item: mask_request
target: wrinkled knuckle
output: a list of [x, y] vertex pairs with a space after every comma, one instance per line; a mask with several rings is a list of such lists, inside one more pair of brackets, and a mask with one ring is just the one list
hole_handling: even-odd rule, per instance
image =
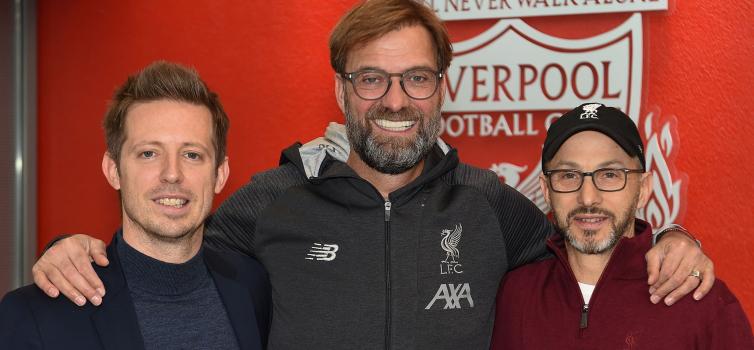
[[670, 280], [674, 285], [679, 286], [683, 284], [683, 282], [688, 278], [685, 276], [681, 276], [673, 275]]
[[670, 278], [670, 274], [668, 272], [660, 270], [660, 275], [659, 275], [661, 280], [668, 280]]
[[61, 248], [56, 245], [51, 247], [40, 257], [40, 261], [52, 259], [56, 256], [60, 254]]
[[684, 239], [677, 242], [677, 246], [681, 249], [682, 249], [686, 250], [690, 248], [690, 244], [689, 244], [688, 240]]
[[88, 259], [84, 260], [80, 259], [76, 259], [71, 263], [80, 271], [86, 271], [86, 267], [87, 269], [89, 267], [89, 263]]
[[68, 247], [74, 245], [70, 239], [62, 239], [53, 245], [50, 249], [50, 250], [54, 249], [59, 250], [63, 248], [61, 247]]
[[88, 298], [90, 298], [95, 295], [95, 290], [87, 286], [84, 287], [79, 287], [80, 292]]
[[71, 276], [75, 274], [77, 270], [76, 270], [74, 266], [70, 264], [65, 264], [59, 268], [64, 275], [69, 276]]

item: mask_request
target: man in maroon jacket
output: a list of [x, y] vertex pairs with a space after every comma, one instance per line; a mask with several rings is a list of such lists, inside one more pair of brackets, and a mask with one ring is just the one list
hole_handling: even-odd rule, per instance
[[[635, 124], [619, 110], [595, 102], [581, 106], [563, 115], [548, 131], [543, 151], [540, 185], [553, 212], [559, 233], [549, 239], [548, 246], [556, 257], [522, 267], [508, 274], [499, 291], [492, 349], [754, 349], [751, 327], [738, 301], [722, 281], [717, 280], [707, 298], [697, 301], [686, 298], [678, 301], [676, 308], [653, 304], [645, 298], [647, 277], [644, 255], [652, 244], [652, 227], [646, 222], [635, 218], [636, 209], [646, 205], [652, 190], [652, 174], [646, 171], [642, 142]], [[691, 276], [700, 278], [698, 271], [693, 270]]]

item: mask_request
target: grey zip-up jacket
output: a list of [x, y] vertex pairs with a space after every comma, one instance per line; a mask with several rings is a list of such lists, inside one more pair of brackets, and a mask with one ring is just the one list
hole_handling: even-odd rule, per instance
[[440, 140], [426, 160], [423, 173], [411, 183], [383, 198], [376, 189], [344, 163], [349, 149], [341, 126], [331, 125], [326, 136], [304, 145], [295, 145], [285, 150], [279, 167], [259, 174], [227, 200], [207, 222], [205, 241], [216, 248], [236, 250], [258, 258], [268, 270], [272, 287], [273, 313], [269, 349], [488, 349], [494, 317], [495, 298], [501, 278], [508, 270], [546, 255], [545, 239], [553, 230], [544, 214], [522, 194], [500, 182], [492, 172], [459, 163], [457, 153]]

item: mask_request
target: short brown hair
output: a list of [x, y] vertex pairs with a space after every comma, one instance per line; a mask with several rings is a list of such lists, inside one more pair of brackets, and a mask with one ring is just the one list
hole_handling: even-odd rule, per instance
[[420, 1], [410, 0], [368, 0], [360, 3], [343, 16], [332, 32], [329, 40], [331, 65], [337, 73], [345, 73], [346, 60], [349, 52], [355, 48], [378, 38], [392, 31], [413, 25], [421, 25], [428, 30], [433, 40], [433, 44], [436, 51], [437, 69], [441, 71], [446, 71], [452, 59], [452, 48], [446, 28], [433, 10]]
[[156, 61], [151, 64], [136, 74], [128, 77], [125, 83], [116, 90], [104, 118], [103, 125], [108, 153], [118, 166], [121, 148], [126, 139], [125, 128], [125, 119], [130, 108], [134, 103], [155, 101], [164, 99], [191, 103], [207, 107], [212, 116], [213, 132], [213, 143], [216, 159], [216, 168], [225, 160], [227, 135], [229, 120], [216, 93], [210, 90], [195, 70], [178, 64], [164, 61]]

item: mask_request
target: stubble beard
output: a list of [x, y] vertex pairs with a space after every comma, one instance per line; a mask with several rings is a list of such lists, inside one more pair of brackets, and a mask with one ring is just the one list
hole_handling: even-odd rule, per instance
[[[203, 220], [200, 220], [197, 225], [172, 223], [166, 225], [158, 223], [154, 218], [162, 214], [155, 212], [150, 207], [136, 208], [138, 203], [121, 198], [122, 205], [125, 217], [123, 219], [131, 222], [135, 229], [144, 233], [147, 239], [154, 242], [173, 244], [185, 241], [190, 241], [193, 236], [203, 227]], [[194, 196], [184, 190], [172, 190], [168, 188], [170, 186], [164, 186], [150, 191], [147, 197], [153, 197], [152, 193], [168, 192], [173, 193], [181, 193], [185, 195], [193, 201]]]
[[[631, 205], [624, 211], [622, 216], [618, 217], [612, 212], [598, 207], [579, 207], [569, 212], [565, 220], [561, 219], [560, 215], [555, 214], [557, 227], [564, 235], [569, 245], [582, 254], [603, 254], [611, 251], [617, 244], [621, 237], [625, 235], [630, 225], [634, 221], [638, 200], [638, 193], [633, 199]], [[583, 241], [571, 232], [570, 225], [574, 216], [581, 214], [598, 214], [607, 216], [611, 223], [610, 231], [605, 239], [598, 241], [593, 239], [599, 232], [592, 230], [583, 230]]]
[[[411, 106], [404, 108], [397, 112], [392, 112], [377, 102], [368, 110], [362, 122], [354, 114], [346, 96], [344, 103], [347, 134], [351, 147], [368, 166], [382, 173], [395, 175], [403, 173], [414, 167], [429, 154], [435, 144], [440, 132], [441, 108], [439, 104], [433, 110], [427, 119], [421, 110]], [[407, 139], [395, 137], [382, 138], [374, 134], [370, 120], [383, 119], [394, 121], [418, 121], [416, 136], [412, 139]]]

